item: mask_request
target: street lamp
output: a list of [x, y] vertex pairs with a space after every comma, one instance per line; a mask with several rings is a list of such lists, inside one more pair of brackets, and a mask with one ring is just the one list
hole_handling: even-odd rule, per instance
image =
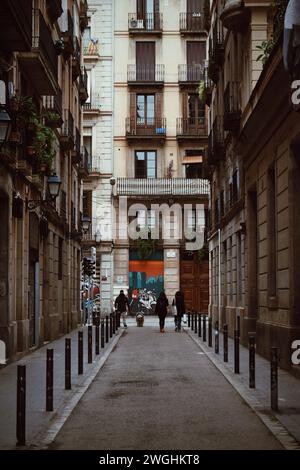
[[81, 220], [82, 225], [82, 229], [84, 233], [87, 233], [89, 231], [91, 223], [91, 221], [90, 217], [86, 216], [83, 216]]
[[55, 173], [48, 177], [47, 184], [47, 194], [49, 194], [50, 198], [35, 200], [33, 200], [27, 201], [27, 208], [31, 211], [38, 207], [39, 206], [46, 204], [49, 202], [54, 202], [57, 197], [58, 197], [60, 190], [61, 184], [61, 180]]
[[8, 141], [11, 131], [12, 126], [10, 117], [4, 108], [0, 108], [0, 146], [1, 146]]
[[56, 174], [52, 174], [52, 175], [48, 177], [47, 184], [48, 191], [52, 200], [54, 201], [58, 196], [60, 191], [61, 184], [61, 180], [60, 179]]

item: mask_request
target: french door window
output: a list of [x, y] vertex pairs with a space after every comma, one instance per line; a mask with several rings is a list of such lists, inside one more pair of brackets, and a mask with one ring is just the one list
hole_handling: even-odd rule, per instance
[[156, 178], [157, 168], [157, 156], [155, 151], [135, 151], [135, 177], [144, 179], [145, 178]]
[[155, 112], [155, 95], [137, 95], [137, 125], [146, 126], [154, 126]]

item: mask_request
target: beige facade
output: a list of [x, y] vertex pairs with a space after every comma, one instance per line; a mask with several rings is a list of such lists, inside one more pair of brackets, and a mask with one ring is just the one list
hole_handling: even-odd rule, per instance
[[[198, 90], [206, 57], [206, 33], [203, 21], [203, 1], [195, 2], [191, 9], [186, 0], [167, 2], [163, 1], [143, 2], [132, 0], [115, 0], [114, 51], [114, 173], [116, 181], [113, 191], [115, 208], [118, 215], [120, 195], [128, 198], [128, 206], [138, 202], [144, 203], [149, 209], [152, 203], [178, 203], [182, 206], [186, 203], [208, 205], [208, 195], [202, 171], [202, 160], [207, 143], [206, 112], [205, 106], [200, 105]], [[164, 286], [167, 296], [171, 299], [180, 287], [181, 261], [182, 245], [180, 241], [159, 240], [157, 248], [161, 252], [164, 265]], [[123, 287], [129, 288], [129, 261], [134, 251], [134, 244], [129, 240], [116, 240], [114, 260], [114, 296]], [[196, 174], [196, 165], [192, 176], [192, 166], [187, 171], [186, 157], [194, 155], [201, 173]], [[147, 162], [144, 169], [138, 162], [143, 160]]]
[[[210, 242], [210, 311], [215, 320], [228, 324], [231, 335], [240, 327], [242, 342], [247, 345], [249, 332], [256, 332], [258, 352], [269, 358], [271, 346], [279, 347], [282, 367], [291, 367], [291, 342], [299, 336], [299, 316], [296, 312], [296, 259], [293, 253], [297, 238], [295, 206], [295, 182], [298, 178], [297, 151], [299, 129], [297, 116], [290, 106], [289, 78], [283, 69], [280, 36], [277, 31], [278, 19], [270, 2], [246, 2], [234, 7], [227, 2], [214, 2], [212, 6], [212, 23], [210, 38], [218, 23], [221, 33], [219, 44], [212, 43], [209, 65], [210, 76], [214, 82], [210, 110], [211, 142], [208, 160], [212, 169], [211, 221]], [[272, 33], [278, 39], [269, 59], [264, 63], [258, 58], [262, 41], [270, 39]], [[217, 116], [221, 124], [219, 132], [214, 124]], [[217, 50], [221, 53], [221, 60], [216, 66]], [[222, 27], [220, 18], [228, 29]]]
[[[42, 0], [18, 2], [1, 2], [1, 48], [1, 80], [5, 88], [1, 101], [11, 118], [12, 130], [9, 141], [1, 147], [1, 213], [0, 338], [6, 344], [6, 358], [11, 360], [48, 341], [68, 332], [81, 321], [80, 280], [81, 249], [80, 244], [81, 222], [81, 178], [84, 168], [84, 161], [81, 148], [81, 104], [86, 93], [81, 66], [82, 30], [86, 14], [86, 1], [68, 0], [53, 2]], [[54, 172], [61, 179], [61, 186], [59, 195], [54, 202], [40, 202], [48, 198], [47, 187], [48, 176]], [[53, 132], [46, 154], [42, 154], [37, 142], [37, 132], [40, 128], [45, 133]], [[9, 31], [11, 40], [2, 40]], [[35, 106], [30, 111], [27, 106]]]

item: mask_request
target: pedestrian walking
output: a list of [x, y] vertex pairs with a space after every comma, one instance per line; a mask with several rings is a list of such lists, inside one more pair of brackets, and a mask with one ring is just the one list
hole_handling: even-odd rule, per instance
[[175, 331], [177, 332], [181, 331], [181, 327], [182, 319], [185, 314], [185, 308], [184, 295], [179, 291], [177, 291], [175, 295], [175, 299], [173, 301], [172, 306], [174, 306], [176, 310], [175, 309], [176, 315], [174, 316], [175, 326]]
[[121, 317], [122, 319], [124, 328], [127, 328], [126, 317], [130, 309], [130, 306], [129, 301], [125, 294], [123, 290], [120, 290], [120, 295], [116, 298], [115, 303], [115, 307], [118, 317], [118, 323], [120, 319]]
[[165, 320], [167, 313], [167, 308], [169, 304], [168, 300], [164, 291], [162, 291], [159, 295], [156, 305], [155, 309], [155, 313], [158, 315], [159, 319], [160, 328], [160, 332], [163, 333], [165, 332], [164, 325], [165, 327]]

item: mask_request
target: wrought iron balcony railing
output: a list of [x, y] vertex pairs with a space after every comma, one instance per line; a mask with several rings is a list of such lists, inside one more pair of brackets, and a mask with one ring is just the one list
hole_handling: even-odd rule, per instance
[[177, 118], [177, 136], [196, 137], [207, 137], [208, 133], [207, 126], [207, 122], [205, 116], [201, 117], [193, 118]]
[[220, 161], [224, 158], [225, 154], [224, 137], [224, 133], [223, 118], [217, 115], [213, 123], [212, 129], [209, 136], [208, 153], [208, 164], [213, 165]]
[[202, 11], [200, 12], [195, 12], [187, 13], [189, 12], [180, 13], [179, 21], [180, 29], [181, 33], [200, 33], [205, 31], [204, 16], [204, 12]]
[[143, 137], [153, 136], [166, 137], [166, 118], [149, 118], [145, 119], [139, 118], [132, 118], [128, 117], [126, 120], [126, 132], [127, 136], [138, 136]]
[[225, 89], [224, 96], [224, 129], [228, 131], [238, 131], [240, 126], [241, 111], [240, 100], [240, 82], [234, 81], [228, 83]]
[[142, 15], [135, 13], [129, 13], [128, 18], [128, 28], [131, 33], [148, 32], [161, 32], [163, 27], [163, 17], [162, 13], [146, 13]]
[[161, 64], [157, 64], [152, 66], [141, 66], [133, 64], [129, 64], [127, 68], [127, 78], [128, 82], [137, 83], [143, 83], [147, 84], [152, 83], [150, 84], [162, 83], [164, 82], [165, 72], [165, 66]]
[[122, 196], [202, 196], [208, 196], [210, 193], [210, 184], [208, 180], [204, 179], [195, 179], [175, 178], [165, 179], [167, 178], [145, 179], [123, 178], [118, 178], [116, 188], [117, 195]]
[[204, 80], [204, 65], [200, 64], [193, 64], [189, 65], [185, 64], [182, 64], [178, 65], [178, 77], [179, 83], [186, 83], [184, 82], [199, 84], [200, 80]]
[[84, 55], [93, 56], [99, 57], [100, 53], [99, 40], [98, 38], [87, 38], [85, 40], [84, 38], [83, 50]]

